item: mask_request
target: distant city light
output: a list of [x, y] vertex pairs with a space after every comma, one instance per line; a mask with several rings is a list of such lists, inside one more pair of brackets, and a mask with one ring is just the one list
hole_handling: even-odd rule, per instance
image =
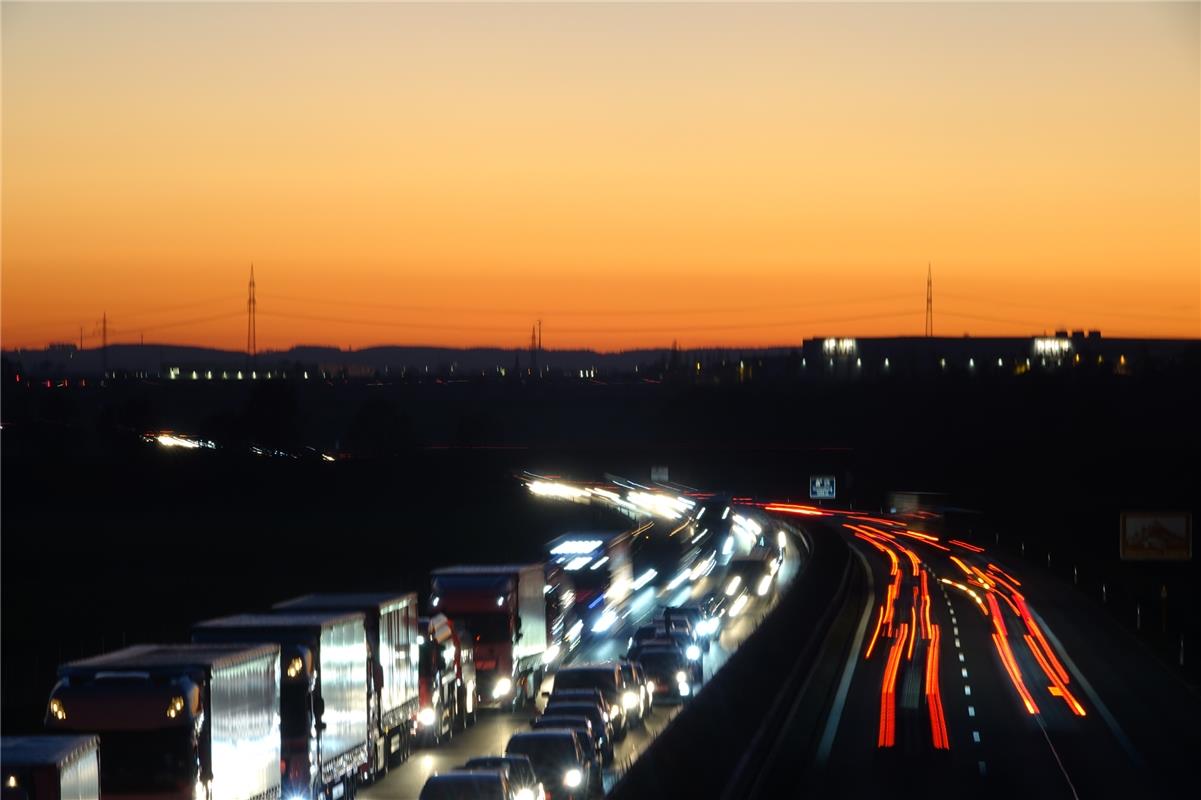
[[857, 341], [853, 338], [828, 338], [823, 341], [823, 351], [828, 355], [835, 354], [840, 355], [850, 355], [857, 351]]
[[1047, 356], [1061, 357], [1069, 352], [1072, 348], [1072, 344], [1070, 340], [1065, 338], [1052, 337], [1048, 338], [1035, 338], [1033, 342], [1033, 346], [1035, 354]]

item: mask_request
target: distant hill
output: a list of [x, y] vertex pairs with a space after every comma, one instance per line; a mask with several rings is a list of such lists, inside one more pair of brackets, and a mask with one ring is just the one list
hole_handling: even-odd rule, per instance
[[[510, 370], [518, 363], [523, 369], [530, 366], [530, 353], [526, 349], [383, 346], [352, 350], [316, 345], [298, 345], [287, 350], [260, 352], [255, 363], [260, 370], [299, 366], [335, 370], [394, 372], [414, 370], [433, 373], [494, 373], [499, 368]], [[189, 346], [157, 344], [117, 344], [107, 347], [107, 369], [125, 372], [163, 373], [171, 367], [229, 369], [244, 369], [249, 361], [244, 352]], [[670, 350], [663, 348], [604, 353], [588, 350], [546, 350], [539, 354], [540, 365], [558, 371], [596, 370], [598, 374], [634, 371], [636, 366], [659, 363], [670, 356]], [[5, 358], [36, 374], [77, 375], [95, 375], [101, 372], [105, 357], [100, 349], [79, 350], [74, 345], [56, 345], [40, 350], [9, 350], [2, 352]], [[689, 357], [710, 359], [724, 355], [734, 359], [784, 355], [788, 348], [749, 348], [743, 349], [688, 351]]]

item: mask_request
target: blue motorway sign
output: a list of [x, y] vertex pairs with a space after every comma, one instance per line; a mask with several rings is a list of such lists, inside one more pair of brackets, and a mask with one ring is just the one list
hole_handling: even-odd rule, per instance
[[836, 495], [836, 483], [835, 476], [810, 476], [810, 490], [809, 495], [811, 499], [834, 499]]

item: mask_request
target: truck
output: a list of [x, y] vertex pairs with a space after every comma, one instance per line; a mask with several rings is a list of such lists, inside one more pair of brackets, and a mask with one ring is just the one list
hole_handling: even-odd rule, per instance
[[307, 595], [278, 603], [272, 608], [283, 613], [319, 611], [357, 611], [364, 614], [370, 669], [368, 673], [368, 750], [371, 761], [370, 772], [378, 777], [407, 760], [412, 748], [412, 737], [419, 710], [418, 673], [418, 609], [416, 593], [319, 593]]
[[621, 614], [635, 581], [631, 553], [631, 541], [650, 525], [645, 525], [628, 532], [570, 532], [556, 538], [547, 544], [549, 568], [560, 570], [564, 580], [571, 590], [569, 596], [576, 616], [583, 624], [584, 630], [602, 633], [614, 624]]
[[359, 782], [368, 778], [368, 661], [364, 615], [359, 612], [316, 612], [308, 613], [243, 614], [205, 621], [192, 626], [192, 638], [196, 643], [271, 642], [280, 648], [281, 671], [278, 713], [279, 766], [285, 800], [349, 800], [355, 793]]
[[415, 732], [417, 740], [427, 744], [438, 744], [476, 721], [480, 701], [473, 654], [473, 636], [464, 628], [458, 627], [442, 613], [419, 620], [423, 633], [419, 639], [419, 709]]
[[546, 564], [535, 563], [511, 565], [462, 565], [442, 568], [432, 571], [430, 603], [432, 609], [472, 632], [474, 664], [482, 705], [486, 707], [523, 707], [537, 695], [545, 663], [557, 655], [560, 648], [548, 638]]
[[277, 715], [280, 693], [280, 651], [278, 645], [177, 645], [143, 644], [64, 664], [48, 701], [45, 727], [52, 733], [86, 733], [100, 736], [100, 790], [105, 797], [143, 797], [158, 800], [272, 800], [281, 796], [280, 749]]
[[0, 764], [2, 768], [2, 800], [99, 800], [100, 784], [99, 739], [93, 735], [43, 735], [0, 738]]

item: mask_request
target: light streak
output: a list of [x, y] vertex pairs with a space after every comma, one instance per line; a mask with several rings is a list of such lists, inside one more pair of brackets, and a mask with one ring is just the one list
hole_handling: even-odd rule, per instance
[[992, 637], [1003, 664], [1028, 713], [1032, 715], [1039, 713], [1038, 708], [1025, 685], [1008, 643], [1007, 639], [994, 632]]
[[984, 548], [979, 547], [959, 540], [950, 539], [947, 543], [955, 545], [975, 553], [980, 553], [984, 552]]
[[957, 557], [952, 555], [949, 559], [958, 566], [966, 575], [969, 579], [974, 579], [975, 576], [965, 563]]
[[1024, 638], [1044, 672], [1052, 683], [1048, 690], [1053, 696], [1062, 697], [1071, 710], [1078, 716], [1086, 716], [1086, 712], [1080, 703], [1072, 695], [1040, 651], [1034, 638], [1028, 632]]
[[883, 606], [878, 608], [877, 622], [864, 657], [865, 660], [870, 659], [878, 637], [883, 619]]
[[878, 747], [892, 747], [895, 743], [895, 687], [900, 660], [904, 646], [904, 640], [907, 626], [903, 622], [900, 627], [899, 634], [891, 648], [885, 670], [881, 693], [881, 703], [880, 722], [878, 736]]
[[923, 624], [922, 633], [923, 639], [930, 639], [931, 635], [931, 622], [930, 618], [931, 598], [928, 591], [927, 580], [927, 573], [923, 572], [921, 576], [921, 584]]
[[926, 676], [926, 690], [927, 704], [930, 717], [932, 738], [934, 748], [944, 750], [949, 748], [949, 741], [939, 686], [939, 674], [938, 659], [940, 639], [939, 626], [934, 625], [930, 634], [930, 644], [927, 651]]
[[911, 620], [908, 631], [909, 639], [906, 657], [907, 662], [912, 660], [915, 643], [917, 636], [916, 613], [915, 606], [911, 606]]
[[1012, 583], [1019, 587], [1022, 583], [992, 563], [987, 564], [989, 570], [994, 571], [1002, 575]]

